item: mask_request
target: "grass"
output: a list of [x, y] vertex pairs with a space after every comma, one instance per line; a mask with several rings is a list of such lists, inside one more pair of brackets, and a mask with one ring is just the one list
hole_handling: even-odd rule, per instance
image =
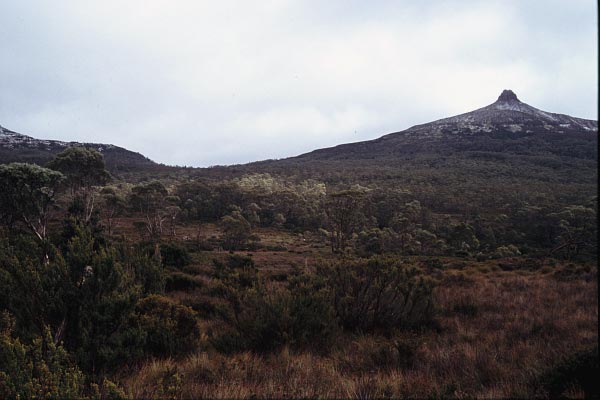
[[[227, 356], [208, 349], [179, 360], [149, 360], [134, 373], [122, 378], [122, 382], [130, 396], [136, 398], [246, 398], [259, 397], [282, 398], [317, 397], [333, 398], [432, 397], [481, 397], [494, 398], [544, 396], [548, 395], [537, 382], [538, 378], [576, 352], [596, 346], [598, 337], [597, 322], [598, 318], [596, 268], [587, 271], [558, 266], [551, 271], [483, 271], [460, 264], [460, 270], [451, 269], [441, 272], [440, 283], [435, 292], [438, 306], [438, 329], [418, 333], [388, 332], [384, 335], [342, 335], [328, 356], [309, 353], [292, 353], [287, 349], [271, 354], [242, 353]], [[567, 397], [581, 397], [585, 392], [575, 384], [571, 384], [562, 391]], [[567, 268], [568, 274], [555, 273]]]

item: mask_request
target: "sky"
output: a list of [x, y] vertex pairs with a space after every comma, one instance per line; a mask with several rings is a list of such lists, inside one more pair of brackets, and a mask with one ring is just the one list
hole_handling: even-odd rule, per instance
[[404, 1], [323, 0], [142, 0], [0, 0], [0, 126], [38, 138], [115, 144], [141, 153], [160, 163], [201, 167], [289, 157], [324, 147], [371, 139], [418, 124], [477, 109], [494, 102], [503, 89], [512, 89], [522, 101], [540, 109], [597, 120], [598, 62], [597, 11], [595, 0]]

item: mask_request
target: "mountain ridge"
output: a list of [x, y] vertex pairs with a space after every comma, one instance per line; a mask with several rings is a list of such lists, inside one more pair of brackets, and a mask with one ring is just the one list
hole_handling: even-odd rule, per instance
[[[402, 154], [430, 150], [423, 148], [430, 144], [436, 146], [444, 142], [450, 149], [438, 148], [436, 153], [442, 154], [451, 149], [500, 152], [506, 150], [506, 146], [494, 146], [492, 142], [501, 140], [506, 144], [513, 145], [515, 140], [544, 142], [553, 144], [570, 139], [597, 140], [598, 122], [572, 116], [543, 111], [520, 101], [512, 90], [504, 90], [495, 102], [487, 106], [468, 112], [422, 124], [415, 125], [404, 130], [386, 134], [375, 139], [365, 141], [342, 144], [331, 147], [314, 150], [291, 158], [297, 160], [305, 160], [315, 157], [320, 159], [333, 158], [361, 157], [361, 154], [371, 159], [378, 155]], [[590, 147], [588, 153], [596, 149]], [[586, 158], [594, 158], [591, 153]], [[350, 150], [350, 154], [341, 154]]]
[[77, 142], [73, 141], [69, 142], [49, 139], [39, 139], [10, 130], [0, 125], [0, 163], [17, 162], [28, 162], [42, 165], [51, 160], [54, 156], [68, 147], [81, 146], [94, 149], [103, 154], [106, 166], [111, 172], [124, 171], [155, 165], [155, 163], [143, 155], [112, 144], [90, 143]]

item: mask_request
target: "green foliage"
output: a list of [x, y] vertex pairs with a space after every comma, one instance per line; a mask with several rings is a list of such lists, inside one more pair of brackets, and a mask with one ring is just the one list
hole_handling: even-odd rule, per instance
[[90, 148], [80, 147], [70, 147], [61, 152], [51, 161], [46, 165], [52, 169], [61, 172], [66, 176], [66, 183], [70, 187], [71, 195], [71, 204], [68, 210], [70, 214], [76, 218], [89, 223], [96, 211], [95, 204], [95, 191], [94, 186], [102, 185], [109, 181], [111, 175], [106, 171], [102, 154], [95, 150]]
[[163, 293], [165, 289], [165, 273], [164, 268], [161, 262], [152, 256], [147, 246], [139, 245], [130, 250], [121, 246], [119, 258], [129, 271], [133, 271], [135, 276], [135, 283], [141, 286], [142, 292], [145, 294]]
[[0, 398], [41, 398], [50, 399], [81, 398], [86, 394], [85, 379], [83, 374], [73, 363], [71, 359], [63, 347], [55, 345], [49, 330], [45, 330], [42, 336], [35, 337], [31, 344], [24, 344], [20, 339], [12, 337], [13, 329], [13, 323], [12, 318], [6, 311], [0, 314]]
[[521, 253], [517, 246], [513, 245], [508, 245], [506, 246], [501, 246], [496, 249], [493, 255], [498, 258], [508, 257], [512, 257], [521, 255]]
[[164, 243], [160, 245], [162, 261], [163, 265], [169, 267], [174, 267], [180, 269], [186, 266], [191, 262], [191, 258], [186, 248], [182, 246], [175, 243]]
[[460, 252], [468, 254], [470, 252], [479, 248], [480, 243], [475, 234], [474, 228], [469, 224], [461, 223], [457, 225], [452, 227], [449, 238], [453, 248]]
[[123, 214], [126, 208], [126, 201], [124, 197], [113, 188], [109, 187], [105, 187], [100, 191], [101, 201], [101, 214], [106, 226], [107, 232], [110, 237], [113, 231], [115, 218]]
[[218, 268], [219, 286], [220, 295], [226, 300], [227, 307], [221, 311], [222, 317], [232, 326], [233, 330], [225, 333], [217, 338], [215, 345], [219, 350], [227, 352], [251, 349], [259, 352], [272, 351], [286, 345], [295, 348], [309, 348], [324, 352], [328, 351], [337, 330], [337, 326], [333, 310], [326, 292], [313, 281], [304, 277], [292, 279], [288, 287], [280, 287], [270, 286], [259, 277], [252, 263], [248, 260], [233, 257], [226, 266], [222, 265]]
[[248, 242], [251, 237], [251, 228], [250, 224], [238, 211], [234, 211], [231, 215], [224, 216], [221, 220], [221, 224], [223, 231], [223, 246], [225, 249], [232, 250], [241, 249], [247, 246]]
[[197, 346], [199, 335], [199, 329], [196, 318], [195, 312], [190, 308], [186, 306], [178, 304], [165, 297], [156, 295], [152, 295], [145, 298], [138, 303], [136, 307], [136, 311], [142, 328], [146, 334], [145, 353], [157, 356], [173, 356], [191, 351]]
[[95, 150], [90, 148], [80, 147], [69, 147], [60, 153], [51, 161], [47, 165], [48, 168], [62, 172], [67, 178], [67, 182], [74, 191], [84, 188], [88, 188], [92, 186], [105, 184], [110, 178], [109, 173], [105, 170], [105, 166], [102, 154]]
[[361, 210], [361, 204], [364, 192], [361, 190], [348, 190], [340, 192], [334, 193], [330, 195], [326, 204], [326, 209], [329, 229], [331, 233], [331, 241], [332, 251], [337, 252], [344, 251], [348, 240], [355, 231], [362, 217]]
[[165, 292], [176, 291], [185, 291], [198, 288], [202, 288], [203, 284], [202, 280], [198, 279], [193, 276], [179, 271], [168, 273], [165, 279]]
[[34, 234], [39, 240], [44, 241], [47, 236], [48, 215], [56, 194], [64, 177], [61, 173], [31, 164], [13, 163], [6, 165], [0, 165], [0, 221], [11, 228], [18, 223], [22, 224]]
[[295, 348], [312, 348], [323, 352], [328, 349], [335, 334], [341, 328], [351, 331], [366, 331], [399, 329], [419, 329], [432, 323], [434, 315], [432, 284], [416, 268], [400, 265], [392, 259], [347, 260], [319, 265], [314, 274], [303, 272], [289, 278], [286, 285], [265, 282], [259, 275], [251, 260], [232, 256], [227, 264], [217, 263], [216, 274], [217, 294], [226, 301], [227, 307], [221, 310], [221, 315], [233, 329], [218, 338], [216, 346], [224, 351], [251, 349], [258, 351], [271, 351], [285, 345]]
[[71, 240], [65, 258], [71, 270], [70, 277], [71, 289], [74, 296], [65, 313], [66, 329], [65, 342], [78, 358], [79, 365], [86, 371], [101, 373], [114, 366], [135, 360], [141, 356], [144, 335], [134, 314], [135, 306], [141, 295], [140, 289], [135, 283], [132, 271], [125, 270], [124, 266], [119, 260], [119, 256], [115, 250], [93, 252], [93, 238], [83, 230], [79, 235]]
[[316, 273], [324, 282], [325, 287], [330, 291], [331, 299], [335, 312], [343, 328], [352, 331], [369, 331], [396, 328], [411, 329], [418, 328], [431, 323], [434, 315], [434, 307], [432, 295], [433, 284], [415, 268], [400, 264], [394, 259], [371, 258], [366, 260], [344, 260], [319, 265]]
[[597, 213], [595, 209], [579, 205], [573, 205], [564, 208], [559, 212], [551, 215], [556, 222], [558, 228], [556, 237], [557, 245], [553, 248], [551, 253], [558, 253], [562, 252], [567, 260], [579, 255], [582, 250], [592, 250], [592, 253], [597, 252]]
[[102, 374], [109, 368], [132, 361], [140, 357], [145, 336], [134, 316], [134, 308], [141, 294], [132, 268], [125, 268], [117, 251], [97, 248], [88, 228], [76, 227], [76, 233], [69, 241], [63, 255], [55, 250], [48, 263], [26, 256], [23, 250], [5, 244], [0, 247], [0, 287], [9, 291], [1, 297], [0, 307], [9, 310], [16, 318], [17, 332], [27, 338], [45, 334], [45, 328], [49, 327], [55, 343], [62, 343], [73, 354], [82, 370], [89, 373]]
[[144, 184], [133, 187], [131, 193], [129, 201], [133, 208], [144, 216], [144, 227], [149, 238], [154, 242], [158, 242], [162, 236], [163, 230], [163, 223], [166, 216], [166, 211], [168, 192], [166, 188], [161, 182], [154, 181], [149, 183]]

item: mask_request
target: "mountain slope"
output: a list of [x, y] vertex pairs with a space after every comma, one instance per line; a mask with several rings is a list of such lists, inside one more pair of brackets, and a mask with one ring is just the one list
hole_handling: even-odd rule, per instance
[[473, 151], [509, 154], [547, 154], [588, 159], [597, 159], [597, 147], [593, 144], [597, 142], [598, 122], [594, 121], [543, 111], [521, 102], [511, 90], [505, 90], [493, 104], [471, 112], [412, 127], [404, 131], [388, 134], [375, 140], [341, 145], [335, 147], [317, 150], [294, 158], [298, 160], [373, 159], [379, 159], [418, 153], [451, 154], [458, 151], [463, 152]]
[[309, 179], [325, 182], [330, 190], [342, 189], [358, 184], [365, 187], [408, 191], [423, 204], [436, 212], [468, 214], [469, 208], [486, 209], [495, 214], [500, 210], [509, 213], [512, 206], [532, 204], [553, 208], [560, 204], [588, 204], [597, 193], [598, 165], [598, 123], [594, 121], [543, 111], [523, 103], [510, 91], [504, 91], [493, 104], [468, 113], [412, 127], [406, 130], [386, 135], [374, 140], [346, 144], [317, 150], [291, 158], [264, 161], [243, 165], [195, 170], [192, 175], [198, 178], [221, 179], [234, 178], [244, 174], [265, 173], [290, 177], [299, 182]]
[[49, 161], [58, 153], [68, 147], [77, 146], [82, 146], [92, 148], [102, 153], [107, 167], [112, 172], [133, 170], [144, 167], [155, 165], [154, 162], [140, 154], [114, 145], [109, 144], [66, 142], [54, 140], [46, 140], [38, 139], [9, 130], [0, 126], [0, 163], [19, 162], [28, 162], [42, 165]]

